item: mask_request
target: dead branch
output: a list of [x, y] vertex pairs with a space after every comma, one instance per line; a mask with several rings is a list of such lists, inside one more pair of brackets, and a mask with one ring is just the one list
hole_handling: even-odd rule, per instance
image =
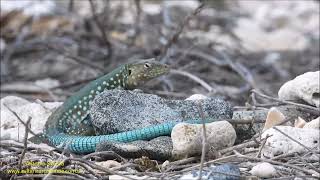
[[196, 76], [188, 72], [180, 70], [171, 69], [170, 72], [170, 73], [174, 74], [178, 74], [184, 76], [185, 76], [193, 80], [201, 85], [210, 92], [214, 91], [213, 90], [213, 88], [207, 83], [203, 80]]
[[303, 104], [287, 101], [278, 99], [279, 98], [274, 98], [269, 96], [262, 93], [257, 90], [253, 89], [251, 92], [259, 96], [267, 99], [276, 101], [282, 103], [293, 105], [299, 108], [303, 108], [306, 109], [311, 110], [314, 114], [319, 116], [320, 114], [320, 112], [318, 108]]
[[[106, 46], [108, 50], [108, 54], [106, 58], [106, 59], [110, 59], [111, 58], [113, 53], [112, 46], [112, 45], [109, 40], [107, 35], [106, 30], [103, 25], [99, 20], [98, 15], [96, 13], [95, 4], [94, 6], [93, 0], [89, 0], [92, 14], [93, 15], [93, 19], [98, 27], [102, 35], [102, 37], [104, 41], [103, 41]], [[110, 13], [109, 11], [108, 13]]]
[[203, 135], [202, 142], [202, 146], [201, 159], [199, 171], [200, 171], [199, 174], [199, 180], [202, 178], [202, 174], [203, 166], [205, 160], [207, 147], [207, 137], [206, 132], [205, 117], [201, 104], [201, 99], [197, 104], [199, 110], [200, 116], [202, 120], [202, 137]]
[[24, 147], [19, 160], [19, 164], [18, 166], [20, 171], [22, 168], [22, 162], [24, 158], [27, 151], [27, 147], [28, 143], [27, 145], [28, 136], [29, 126], [32, 118], [30, 117], [29, 117], [26, 123], [25, 128], [24, 144]]
[[163, 48], [161, 52], [161, 55], [159, 59], [162, 59], [167, 56], [168, 49], [171, 48], [172, 45], [177, 42], [178, 39], [184, 28], [193, 17], [200, 13], [203, 8], [204, 8], [205, 4], [203, 3], [196, 8], [192, 14], [188, 15], [180, 25], [179, 25], [177, 30], [172, 37], [168, 42]]

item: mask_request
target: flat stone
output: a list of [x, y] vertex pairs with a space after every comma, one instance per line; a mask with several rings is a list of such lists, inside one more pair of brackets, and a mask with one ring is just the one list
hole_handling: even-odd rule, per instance
[[171, 138], [166, 136], [162, 136], [157, 138], [156, 138], [149, 141], [135, 141], [130, 143], [112, 142], [102, 142], [101, 144], [97, 145], [96, 151], [113, 151], [123, 157], [128, 158], [138, 158], [143, 156], [147, 156], [151, 159], [164, 161], [170, 158], [171, 158], [172, 144]]
[[[110, 134], [138, 129], [141, 128], [167, 122], [181, 122], [188, 120], [200, 119], [199, 107], [195, 101], [189, 100], [168, 100], [152, 94], [147, 94], [135, 91], [119, 90], [109, 90], [103, 92], [95, 98], [92, 104], [90, 113], [93, 125], [95, 126], [97, 134]], [[207, 98], [200, 101], [205, 117], [217, 119], [230, 119], [232, 116], [232, 109], [228, 103], [221, 99], [215, 98]]]

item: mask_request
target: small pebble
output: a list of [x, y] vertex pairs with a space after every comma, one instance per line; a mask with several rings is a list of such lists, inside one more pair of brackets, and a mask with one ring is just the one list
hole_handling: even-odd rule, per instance
[[261, 178], [268, 178], [275, 177], [277, 175], [277, 171], [276, 170], [273, 166], [272, 164], [265, 162], [258, 164], [251, 169], [250, 173], [253, 175], [257, 176]]
[[208, 97], [204, 95], [200, 94], [194, 94], [192, 95], [186, 99], [184, 100], [194, 100], [192, 101], [198, 100], [207, 99]]
[[122, 164], [118, 162], [113, 160], [108, 160], [106, 161], [96, 162], [96, 164], [109, 169], [110, 168], [116, 167], [120, 167], [121, 165]]
[[162, 166], [161, 164], [161, 169], [165, 169], [170, 163], [170, 161], [166, 160], [167, 161], [163, 162]]

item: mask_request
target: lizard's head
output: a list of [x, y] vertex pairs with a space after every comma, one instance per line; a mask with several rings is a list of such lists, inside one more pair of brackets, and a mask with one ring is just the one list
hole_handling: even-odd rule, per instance
[[156, 61], [153, 59], [150, 59], [146, 60], [142, 60], [132, 63], [128, 64], [126, 70], [127, 68], [127, 87], [125, 88], [132, 89], [146, 82], [147, 81], [157, 77], [165, 74], [169, 72], [169, 66]]

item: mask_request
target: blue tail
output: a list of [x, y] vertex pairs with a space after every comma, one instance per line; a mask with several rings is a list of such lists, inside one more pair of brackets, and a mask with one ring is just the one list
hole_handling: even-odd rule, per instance
[[[172, 130], [175, 125], [182, 122], [169, 122], [139, 129], [113, 134], [108, 135], [90, 136], [84, 136], [70, 135], [61, 133], [48, 137], [50, 144], [57, 146], [62, 146], [60, 145], [66, 146], [71, 151], [77, 153], [87, 153], [94, 152], [97, 144], [102, 142], [109, 141], [126, 142], [130, 142], [140, 140], [149, 140], [161, 136], [170, 135]], [[197, 124], [203, 122], [200, 120], [192, 120], [184, 122], [188, 123]], [[206, 123], [210, 122], [217, 121], [215, 118], [210, 120], [206, 120]]]

